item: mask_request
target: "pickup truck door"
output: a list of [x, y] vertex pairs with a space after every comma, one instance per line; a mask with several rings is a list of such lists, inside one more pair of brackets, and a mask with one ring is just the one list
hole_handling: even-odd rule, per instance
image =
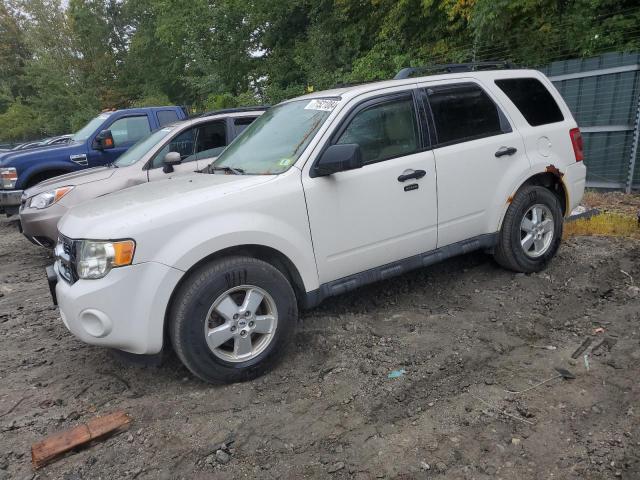
[[[181, 174], [192, 173], [208, 165], [225, 147], [227, 143], [226, 125], [223, 119], [199, 124], [182, 131], [172, 138], [153, 158], [148, 169], [148, 180], [152, 181]], [[181, 163], [173, 167], [173, 172], [165, 173], [163, 167], [163, 160], [166, 154], [171, 151], [180, 153], [183, 159]]]
[[325, 283], [435, 249], [437, 241], [437, 200], [434, 153], [429, 149], [422, 107], [415, 96], [415, 91], [405, 90], [359, 101], [343, 119], [327, 144], [360, 144], [364, 164], [363, 168], [312, 178], [307, 169], [302, 177], [320, 283]]
[[498, 230], [500, 216], [512, 191], [513, 180], [529, 169], [530, 165], [520, 133], [512, 127], [502, 108], [483, 86], [471, 80], [454, 80], [446, 82], [427, 82], [418, 84], [424, 100], [431, 108], [432, 129], [435, 159], [438, 173], [438, 201], [439, 207], [438, 248], [484, 234], [494, 233]]
[[150, 121], [147, 114], [133, 114], [118, 117], [117, 119], [110, 119], [111, 121], [102, 126], [100, 130], [107, 129], [111, 131], [114, 141], [114, 148], [103, 150], [96, 149], [93, 145], [93, 140], [99, 131], [95, 132], [88, 140], [88, 167], [105, 165], [113, 162], [123, 153], [139, 140], [149, 134], [152, 130]]

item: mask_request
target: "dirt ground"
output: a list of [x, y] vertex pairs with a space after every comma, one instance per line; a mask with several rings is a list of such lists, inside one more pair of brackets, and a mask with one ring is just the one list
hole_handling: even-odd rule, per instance
[[[121, 479], [325, 478], [570, 479], [640, 479], [640, 241], [583, 237], [567, 240], [552, 265], [542, 274], [518, 275], [499, 269], [486, 254], [476, 253], [329, 300], [315, 310], [305, 312], [294, 344], [278, 369], [256, 381], [221, 387], [205, 385], [191, 376], [173, 356], [158, 367], [140, 367], [121, 362], [108, 350], [85, 345], [68, 334], [51, 302], [42, 268], [53, 261], [47, 251], [28, 244], [5, 219], [0, 225], [0, 478]], [[117, 409], [124, 409], [135, 419], [129, 430], [72, 453], [34, 473], [30, 461], [30, 445], [45, 436]], [[567, 368], [577, 377], [573, 380], [555, 379], [520, 395], [507, 390], [524, 390], [556, 375], [555, 367]], [[572, 361], [572, 354], [585, 338], [594, 338], [585, 354]], [[398, 378], [388, 378], [394, 370], [405, 370]], [[598, 326], [606, 332], [593, 334]]]

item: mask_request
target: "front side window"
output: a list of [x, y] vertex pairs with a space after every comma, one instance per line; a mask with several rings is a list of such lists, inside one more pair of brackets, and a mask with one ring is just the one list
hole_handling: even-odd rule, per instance
[[173, 126], [174, 127], [166, 127], [156, 131], [152, 134], [140, 140], [133, 146], [117, 158], [115, 165], [119, 167], [125, 167], [133, 164], [137, 162], [152, 149], [172, 133], [171, 132], [177, 127]]
[[99, 115], [91, 120], [82, 128], [75, 133], [72, 137], [74, 142], [82, 142], [88, 139], [108, 117], [112, 114], [107, 112]]
[[183, 163], [190, 161], [195, 160], [194, 152], [196, 128], [190, 128], [177, 135], [172, 139], [162, 148], [156, 153], [152, 161], [152, 168], [157, 168], [163, 166], [164, 157], [170, 152], [176, 152], [180, 153]]
[[425, 88], [431, 109], [435, 126], [438, 146], [443, 146], [501, 134], [511, 131], [507, 121], [494, 102], [478, 85], [472, 83], [437, 86]]
[[508, 96], [531, 126], [538, 126], [553, 123], [560, 122], [564, 120], [562, 113], [553, 97], [547, 89], [538, 79], [532, 78], [516, 78], [512, 79], [495, 80], [496, 85]]
[[341, 144], [359, 144], [364, 164], [372, 163], [417, 152], [420, 144], [413, 99], [410, 95], [407, 97], [375, 104], [362, 110], [355, 115], [336, 143]]
[[291, 101], [276, 106], [268, 110], [251, 124], [235, 141], [231, 143], [211, 166], [211, 170], [220, 169], [233, 169], [234, 173], [273, 175], [283, 173], [293, 165], [307, 147], [339, 101], [335, 98], [318, 98]]
[[227, 144], [226, 126], [224, 122], [218, 121], [218, 122], [206, 124], [198, 127], [197, 138], [197, 144], [195, 152], [197, 159], [215, 158], [223, 151]]
[[234, 122], [235, 132], [236, 136], [241, 134], [256, 118], [257, 117], [244, 117], [240, 118], [234, 118]]
[[109, 128], [113, 137], [115, 147], [133, 143], [148, 135], [151, 131], [148, 119], [146, 115], [141, 116], [134, 116], [121, 118], [113, 122]]

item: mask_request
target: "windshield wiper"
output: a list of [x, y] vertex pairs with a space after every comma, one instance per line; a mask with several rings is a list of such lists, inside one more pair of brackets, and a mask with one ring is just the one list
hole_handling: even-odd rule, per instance
[[239, 168], [236, 168], [228, 166], [224, 166], [222, 167], [211, 167], [210, 170], [214, 172], [218, 170], [227, 172], [228, 173], [232, 173], [236, 175], [242, 175], [245, 173], [243, 169]]

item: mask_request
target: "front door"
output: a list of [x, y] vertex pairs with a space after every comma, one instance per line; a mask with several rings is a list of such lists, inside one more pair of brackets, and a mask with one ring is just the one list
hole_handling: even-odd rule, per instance
[[148, 117], [145, 113], [141, 115], [133, 115], [119, 118], [104, 128], [110, 130], [112, 134], [114, 142], [114, 147], [110, 149], [100, 150], [94, 149], [91, 142], [89, 142], [89, 157], [88, 161], [90, 167], [106, 165], [114, 162], [123, 153], [136, 143], [136, 142], [150, 134], [151, 130]]
[[[192, 173], [203, 168], [209, 163], [223, 150], [227, 143], [226, 138], [226, 127], [224, 121], [219, 120], [196, 125], [181, 132], [168, 142], [152, 159], [148, 173], [149, 181], [156, 180], [186, 173]], [[163, 169], [163, 159], [168, 152], [179, 152], [183, 161], [179, 164], [173, 166], [173, 172], [166, 174]]]
[[418, 118], [419, 107], [412, 90], [362, 101], [353, 108], [336, 132], [330, 144], [359, 144], [365, 165], [359, 169], [313, 178], [305, 173], [303, 181], [320, 283], [324, 283], [434, 249], [437, 242], [437, 207], [435, 162], [433, 151], [426, 149], [427, 140]]

